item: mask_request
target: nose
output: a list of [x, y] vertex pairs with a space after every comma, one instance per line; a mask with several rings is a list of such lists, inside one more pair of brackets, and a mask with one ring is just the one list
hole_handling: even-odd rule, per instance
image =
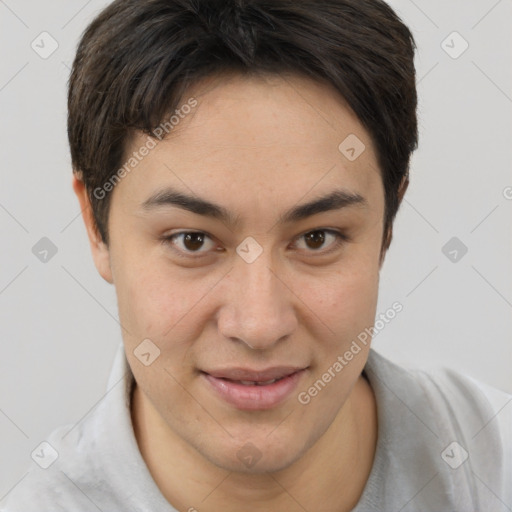
[[224, 285], [229, 287], [225, 296], [229, 298], [220, 310], [218, 320], [218, 328], [223, 336], [232, 340], [242, 342], [250, 348], [256, 350], [270, 349], [280, 341], [293, 333], [297, 325], [297, 320], [294, 310], [294, 295], [289, 288], [284, 275], [280, 275], [270, 267], [271, 261], [262, 255], [255, 261], [249, 264], [242, 260], [237, 263], [228, 275], [228, 279], [224, 281]]

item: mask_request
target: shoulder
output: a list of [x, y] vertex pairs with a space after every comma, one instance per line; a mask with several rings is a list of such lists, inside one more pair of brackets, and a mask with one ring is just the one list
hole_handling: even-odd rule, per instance
[[117, 473], [122, 470], [117, 465], [134, 467], [136, 463], [124, 464], [126, 460], [132, 461], [134, 457], [135, 442], [130, 436], [129, 412], [127, 403], [130, 379], [120, 379], [118, 384], [110, 388], [87, 416], [77, 423], [60, 426], [53, 430], [31, 453], [32, 458], [25, 474], [0, 502], [0, 512], [38, 512], [86, 510], [97, 509], [100, 504], [112, 510], [120, 498], [120, 493], [110, 491], [108, 487]]
[[425, 392], [430, 396], [439, 419], [437, 423], [440, 432], [452, 435], [454, 441], [446, 447], [442, 454], [443, 460], [454, 465], [467, 459], [468, 467], [472, 477], [474, 487], [480, 489], [482, 494], [493, 494], [501, 500], [505, 500], [508, 505], [512, 505], [512, 436], [512, 395], [471, 377], [449, 369], [442, 369], [432, 372], [418, 372]]
[[0, 502], [0, 512], [42, 512], [98, 510], [108, 511], [133, 510], [141, 511], [172, 510], [153, 480], [138, 449], [132, 426], [130, 412], [130, 399], [134, 381], [124, 353], [124, 347], [120, 345], [108, 382], [107, 389], [95, 406], [77, 423], [56, 428], [34, 451], [27, 472]]
[[512, 421], [512, 394], [505, 392], [452, 369], [444, 368], [428, 371], [417, 369], [409, 369], [392, 362], [372, 349], [365, 371], [371, 375], [372, 386], [382, 396], [384, 390], [402, 400], [404, 404], [410, 407], [428, 408], [425, 415], [426, 420], [433, 420], [431, 427], [450, 428], [465, 438], [474, 439], [481, 433], [485, 436], [487, 430], [503, 438], [502, 442], [510, 441]]
[[65, 436], [73, 425], [64, 425], [54, 430], [32, 453], [33, 462], [29, 465], [26, 472], [0, 503], [0, 512], [40, 512], [82, 510], [90, 509], [91, 505], [73, 478], [72, 471], [68, 461], [72, 460], [84, 464], [83, 471], [88, 472], [87, 463], [76, 450], [77, 446], [72, 446]]
[[375, 394], [379, 411], [379, 433], [386, 462], [395, 467], [402, 484], [411, 482], [417, 477], [426, 481], [431, 475], [439, 493], [445, 495], [447, 502], [477, 505], [482, 509], [498, 510], [497, 505], [512, 504], [512, 395], [454, 370], [443, 368], [430, 371], [408, 369], [396, 364], [372, 350], [365, 369]]

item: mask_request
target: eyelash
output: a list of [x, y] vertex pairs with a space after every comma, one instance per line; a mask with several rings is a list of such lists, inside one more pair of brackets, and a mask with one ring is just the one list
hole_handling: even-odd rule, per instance
[[[199, 231], [182, 231], [161, 237], [161, 242], [171, 248], [179, 257], [188, 258], [188, 259], [193, 258], [198, 259], [207, 256], [207, 253], [191, 252], [185, 252], [174, 247], [173, 240], [179, 236], [196, 233], [204, 235], [212, 241], [212, 237], [205, 232]], [[314, 250], [308, 251], [315, 255], [327, 255], [341, 247], [346, 242], [350, 240], [348, 236], [344, 233], [339, 231], [325, 228], [320, 228], [308, 231], [297, 237], [299, 239], [311, 233], [322, 232], [335, 235], [336, 239], [331, 248], [324, 250]]]

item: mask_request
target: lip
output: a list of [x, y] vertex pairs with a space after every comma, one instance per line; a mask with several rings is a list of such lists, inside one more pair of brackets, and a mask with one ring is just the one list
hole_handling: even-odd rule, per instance
[[[222, 399], [229, 404], [241, 410], [262, 410], [274, 407], [285, 401], [295, 390], [306, 369], [294, 369], [279, 367], [259, 372], [250, 371], [239, 369], [229, 369], [229, 375], [238, 377], [237, 379], [227, 380], [231, 377], [224, 377], [225, 371], [213, 374], [201, 372], [201, 377], [210, 388]], [[242, 384], [239, 380], [259, 382], [265, 382], [277, 378], [281, 379], [271, 384], [260, 384], [248, 385]]]
[[263, 382], [284, 377], [303, 369], [303, 366], [275, 366], [265, 369], [255, 370], [238, 367], [203, 371], [206, 373], [214, 377], [227, 379], [237, 381], [248, 381]]

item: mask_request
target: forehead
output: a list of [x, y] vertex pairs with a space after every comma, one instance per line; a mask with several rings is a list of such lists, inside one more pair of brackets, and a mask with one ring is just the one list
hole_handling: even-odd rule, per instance
[[[187, 90], [177, 108], [181, 115], [176, 116], [169, 135], [157, 144], [140, 162], [137, 169], [116, 188], [131, 187], [141, 199], [153, 193], [157, 184], [175, 186], [220, 201], [242, 193], [249, 196], [253, 190], [260, 194], [270, 193], [275, 200], [291, 195], [298, 200], [314, 188], [324, 192], [331, 187], [341, 185], [358, 193], [373, 188], [379, 188], [381, 182], [375, 152], [369, 135], [342, 97], [331, 86], [295, 75], [246, 77], [233, 75], [205, 79]], [[126, 158], [145, 143], [147, 136], [137, 133], [130, 141]], [[192, 109], [179, 109], [193, 98], [198, 103]], [[346, 152], [347, 144], [355, 148], [357, 158]]]
[[198, 106], [176, 124], [167, 140], [171, 145], [203, 147], [219, 146], [225, 143], [242, 148], [282, 147], [304, 148], [305, 152], [324, 150], [327, 155], [338, 149], [339, 142], [351, 133], [370, 143], [368, 134], [344, 99], [330, 84], [322, 83], [297, 75], [261, 75], [254, 76], [222, 75], [207, 78], [189, 88], [183, 96], [181, 106], [191, 98], [198, 100]]

